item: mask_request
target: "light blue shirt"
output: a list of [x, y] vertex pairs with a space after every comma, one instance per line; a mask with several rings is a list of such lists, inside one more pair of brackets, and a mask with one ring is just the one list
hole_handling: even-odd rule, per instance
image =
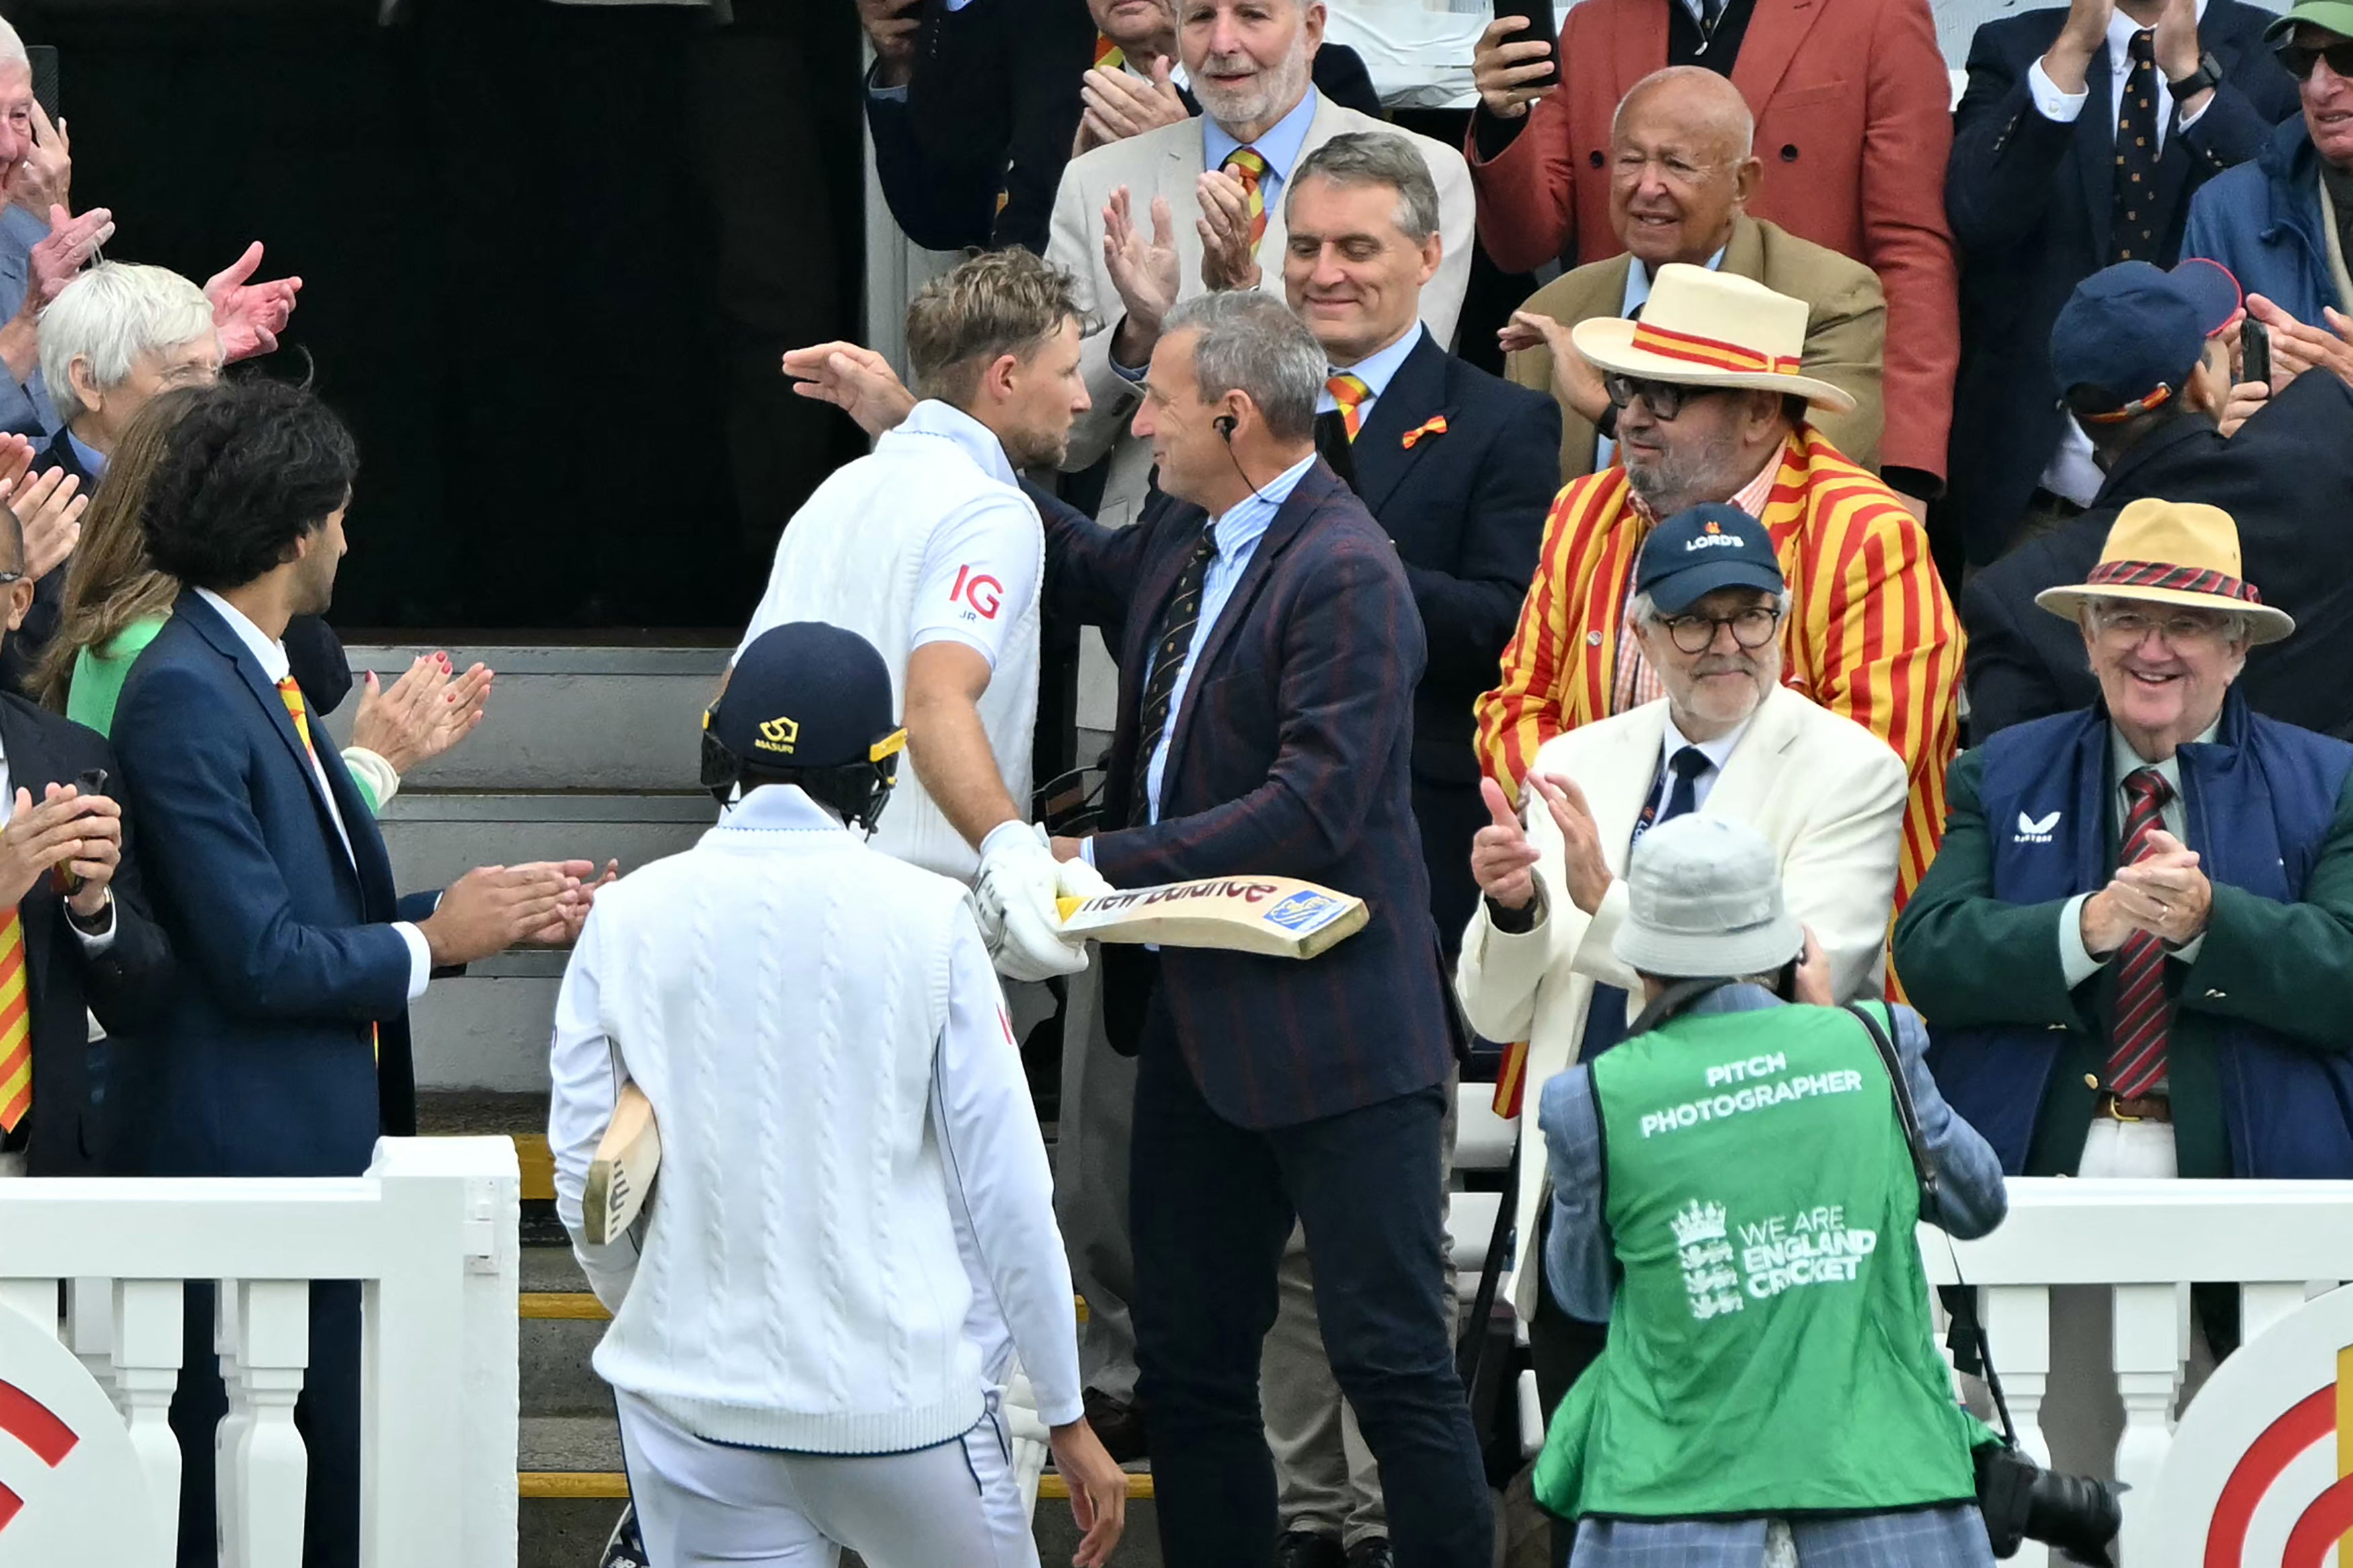
[[[1418, 319], [1398, 339], [1353, 365], [1332, 368], [1332, 374], [1352, 374], [1366, 384], [1369, 393], [1359, 402], [1359, 423], [1371, 417], [1372, 409], [1407, 358], [1418, 347], [1424, 330]], [[1327, 389], [1318, 395], [1317, 413], [1335, 412], [1339, 405]]]
[[[1619, 316], [1622, 319], [1631, 319], [1647, 302], [1651, 291], [1653, 279], [1645, 263], [1640, 258], [1630, 258]], [[1594, 471], [1598, 473], [1609, 467], [1614, 453], [1614, 441], [1605, 436], [1598, 437]], [[1720, 247], [1704, 264], [1707, 270], [1719, 270], [1725, 253], [1724, 247]]]
[[[1280, 210], [1283, 184], [1303, 153], [1304, 139], [1320, 100], [1312, 85], [1299, 104], [1251, 144], [1269, 166], [1259, 183], [1265, 208], [1271, 214]], [[1245, 144], [1233, 138], [1217, 121], [1206, 114], [1201, 116], [1205, 170], [1219, 170], [1229, 155]]]
[[93, 482], [104, 476], [109, 458], [78, 438], [69, 428], [62, 432], [65, 439], [70, 443], [70, 447]]

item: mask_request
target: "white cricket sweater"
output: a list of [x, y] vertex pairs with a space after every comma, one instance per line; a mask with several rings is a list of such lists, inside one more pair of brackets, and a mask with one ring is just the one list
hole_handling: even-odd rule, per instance
[[691, 1432], [718, 1442], [810, 1453], [882, 1454], [925, 1447], [965, 1433], [984, 1413], [986, 1370], [967, 1328], [978, 1280], [1019, 1352], [1050, 1425], [1079, 1418], [1080, 1387], [1069, 1273], [1052, 1214], [1048, 1163], [996, 984], [962, 886], [874, 851], [794, 788], [758, 789], [688, 852], [651, 864], [600, 893], [558, 1000], [551, 1136], [557, 1160], [559, 1212], [576, 1237], [586, 1166], [622, 1079], [638, 1081], [656, 1110], [664, 1151], [644, 1253], [629, 1274], [626, 1242], [580, 1251], [601, 1296], [618, 1309], [593, 1363], [607, 1383], [647, 1398]]
[[[997, 440], [984, 426], [944, 404], [926, 401], [909, 423], [881, 437], [872, 454], [838, 468], [792, 518], [779, 542], [768, 586], [744, 641], [784, 623], [816, 620], [858, 632], [880, 650], [892, 673], [894, 708], [903, 714], [913, 624], [933, 535], [975, 507], [1016, 508], [1026, 514], [1036, 553], [1033, 582], [1043, 582], [1043, 527]], [[1014, 618], [976, 708], [1001, 777], [1018, 811], [1029, 811], [1039, 656], [1039, 595], [1004, 607]], [[897, 859], [970, 883], [978, 872], [978, 856], [929, 797], [912, 753], [902, 756], [897, 788], [871, 843]]]

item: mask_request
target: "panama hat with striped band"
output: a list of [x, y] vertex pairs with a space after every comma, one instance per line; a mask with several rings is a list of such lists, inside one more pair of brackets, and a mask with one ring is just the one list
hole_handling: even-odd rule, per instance
[[1661, 267], [1639, 321], [1599, 317], [1575, 323], [1570, 332], [1577, 351], [1603, 372], [1683, 385], [1746, 388], [1790, 394], [1834, 413], [1851, 413], [1857, 407], [1852, 395], [1832, 384], [1800, 374], [1810, 312], [1807, 303], [1774, 291], [1751, 279], [1680, 262]]
[[2083, 584], [2046, 588], [2036, 596], [2039, 606], [2073, 620], [2086, 602], [2125, 600], [2239, 614], [2246, 617], [2252, 644], [2280, 641], [2295, 630], [2295, 620], [2282, 610], [2263, 605], [2256, 587], [2242, 579], [2242, 555], [2234, 520], [2220, 508], [2146, 498], [2126, 506], [2110, 528], [2100, 560]]

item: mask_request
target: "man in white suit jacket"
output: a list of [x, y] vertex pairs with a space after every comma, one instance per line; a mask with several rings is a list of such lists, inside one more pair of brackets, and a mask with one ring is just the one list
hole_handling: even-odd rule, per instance
[[[1641, 830], [1685, 811], [1740, 820], [1777, 847], [1788, 908], [1811, 931], [1841, 1002], [1881, 990], [1908, 784], [1903, 761], [1873, 732], [1783, 686], [1778, 618], [1788, 598], [1767, 531], [1735, 506], [1696, 507], [1658, 525], [1638, 562], [1634, 635], [1664, 697], [1547, 741], [1531, 764], [1528, 820], [1523, 829], [1492, 780], [1484, 784], [1496, 824], [1481, 831], [1472, 858], [1483, 894], [1462, 942], [1456, 984], [1472, 1026], [1486, 1039], [1529, 1041], [1523, 1104], [1535, 1106], [1546, 1080], [1622, 1036], [1642, 986], [1610, 948], [1629, 905], [1624, 869]], [[1590, 1353], [1556, 1352], [1577, 1331], [1547, 1300], [1538, 1313], [1542, 1253], [1535, 1227], [1547, 1178], [1545, 1140], [1524, 1117], [1517, 1210], [1519, 1265], [1505, 1283], [1531, 1331], [1547, 1414], [1567, 1386], [1547, 1373], [1559, 1367], [1571, 1381]]]
[[[1244, 185], [1233, 174], [1205, 179], [1239, 148], [1256, 152], [1266, 166], [1257, 178], [1265, 226], [1253, 256], [1261, 277], [1279, 290], [1287, 237], [1282, 201], [1283, 184], [1301, 156], [1345, 132], [1376, 132], [1405, 137], [1427, 160], [1440, 199], [1442, 257], [1439, 273], [1422, 290], [1422, 318], [1442, 347], [1451, 345], [1468, 277], [1473, 232], [1473, 195], [1467, 165], [1454, 147], [1402, 131], [1324, 98], [1311, 86], [1309, 68], [1324, 32], [1323, 0], [1215, 0], [1188, 8], [1178, 36], [1179, 53], [1204, 110], [1201, 116], [1094, 149], [1069, 163], [1058, 189], [1048, 257], [1076, 277], [1079, 302], [1104, 324], [1083, 345], [1082, 368], [1093, 406], [1075, 423], [1064, 468], [1074, 472], [1113, 454], [1098, 521], [1113, 528], [1133, 521], [1145, 497], [1152, 463], [1150, 444], [1129, 434], [1159, 317], [1177, 301], [1211, 289], [1204, 279], [1206, 203], [1235, 200]], [[1132, 252], [1140, 259], [1161, 240], [1175, 253], [1172, 274], [1165, 253], [1124, 291], [1106, 252], [1107, 208], [1123, 191], [1134, 230]], [[1123, 375], [1112, 351], [1130, 316], [1149, 331], [1127, 333]], [[1154, 235], [1153, 204], [1167, 203], [1170, 228]], [[1233, 275], [1247, 268], [1227, 266], [1218, 274], [1219, 286], [1254, 286]]]

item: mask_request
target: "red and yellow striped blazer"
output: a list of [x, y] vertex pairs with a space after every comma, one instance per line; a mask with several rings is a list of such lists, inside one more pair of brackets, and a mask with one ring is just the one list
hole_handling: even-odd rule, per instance
[[[1905, 762], [1911, 784], [1896, 895], [1898, 911], [1926, 869], [1942, 835], [1946, 773], [1957, 746], [1957, 686], [1965, 638], [1932, 561], [1926, 532], [1879, 479], [1849, 460], [1813, 429], [1801, 426], [1788, 444], [1763, 516], [1793, 600], [1784, 629], [1784, 683], [1881, 735]], [[1520, 779], [1540, 745], [1552, 736], [1608, 716], [1622, 616], [1636, 556], [1649, 526], [1632, 504], [1623, 468], [1614, 467], [1566, 486], [1548, 515], [1537, 573], [1502, 662], [1502, 680], [1475, 707], [1482, 765], [1515, 799]]]

